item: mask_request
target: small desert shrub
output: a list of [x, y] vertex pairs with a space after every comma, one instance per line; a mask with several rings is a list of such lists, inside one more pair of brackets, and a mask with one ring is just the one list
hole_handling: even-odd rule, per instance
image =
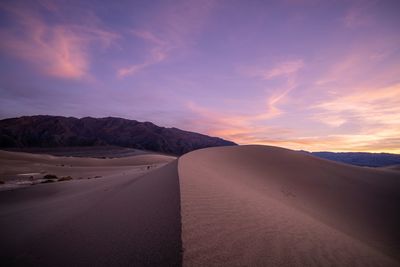
[[43, 179], [57, 179], [58, 177], [56, 175], [52, 174], [48, 174], [44, 176]]
[[52, 183], [55, 181], [51, 179], [47, 179], [47, 180], [40, 182], [43, 183]]
[[74, 179], [70, 176], [64, 176], [66, 177], [62, 177], [57, 180], [59, 181], [68, 181]]

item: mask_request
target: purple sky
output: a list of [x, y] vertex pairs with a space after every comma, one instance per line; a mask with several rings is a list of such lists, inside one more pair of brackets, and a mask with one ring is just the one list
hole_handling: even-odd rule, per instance
[[319, 1], [315, 0], [249, 1], [55, 1], [13, 1], [0, 1], [0, 118], [41, 114], [82, 117], [87, 116], [100, 117], [113, 116], [153, 122], [162, 126], [175, 127], [222, 137], [243, 144], [270, 144], [294, 149], [344, 151], [382, 151], [400, 153], [400, 1]]

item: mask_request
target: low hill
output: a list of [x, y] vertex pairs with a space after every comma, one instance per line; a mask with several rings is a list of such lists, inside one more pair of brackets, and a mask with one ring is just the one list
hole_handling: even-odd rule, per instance
[[400, 155], [396, 154], [384, 153], [379, 153], [357, 152], [312, 152], [313, 155], [318, 157], [349, 164], [361, 166], [376, 167], [383, 167], [400, 164]]

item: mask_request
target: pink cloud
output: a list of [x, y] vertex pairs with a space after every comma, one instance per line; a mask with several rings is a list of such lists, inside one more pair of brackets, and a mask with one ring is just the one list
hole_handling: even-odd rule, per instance
[[14, 18], [14, 27], [0, 29], [0, 38], [3, 40], [0, 46], [3, 53], [6, 53], [30, 62], [47, 75], [63, 78], [74, 79], [79, 79], [87, 76], [90, 65], [90, 60], [89, 47], [91, 43], [97, 42], [105, 46], [110, 45], [117, 37], [117, 35], [95, 27], [88, 27], [80, 25], [74, 25], [58, 24], [50, 25], [45, 23], [44, 19], [35, 12], [22, 7], [1, 5], [1, 8]]
[[132, 33], [136, 36], [154, 45], [166, 46], [166, 42], [162, 40], [153, 34], [152, 32], [143, 30], [133, 30]]
[[145, 61], [139, 64], [134, 64], [127, 67], [120, 68], [117, 73], [119, 77], [123, 77], [136, 74], [137, 72], [150, 66], [159, 63], [163, 61], [167, 58], [168, 54], [172, 47], [168, 42], [162, 40], [149, 31], [143, 31], [136, 30], [131, 32], [139, 38], [140, 38], [150, 44], [151, 48], [149, 50], [147, 57]]
[[238, 72], [244, 75], [252, 77], [256, 77], [265, 80], [270, 80], [274, 79], [279, 78], [293, 79], [301, 69], [303, 69], [305, 65], [303, 59], [296, 59], [292, 60], [287, 60], [279, 62], [272, 67], [259, 66], [245, 67], [239, 67]]
[[[357, 53], [347, 55], [342, 59], [333, 64], [327, 72], [315, 82], [316, 85], [321, 86], [340, 80], [344, 81], [344, 78], [355, 74], [355, 72], [360, 71], [359, 67], [361, 63], [364, 59], [361, 54]], [[365, 64], [364, 67], [365, 69]]]
[[348, 9], [344, 17], [343, 18], [343, 22], [344, 26], [351, 29], [355, 29], [360, 27], [372, 25], [374, 21], [374, 19], [369, 10], [375, 3], [370, 1], [359, 1], [358, 4]]
[[319, 109], [324, 111], [321, 121], [326, 121], [326, 115], [335, 117], [339, 120], [346, 121], [348, 115], [354, 116], [363, 121], [364, 125], [374, 124], [377, 123], [387, 125], [400, 125], [400, 84], [396, 84], [383, 88], [354, 88], [347, 92], [343, 92], [314, 106], [314, 108]]
[[259, 74], [263, 77], [261, 78], [268, 80], [273, 79], [279, 77], [287, 77], [297, 73], [299, 71], [304, 67], [304, 63], [303, 60], [294, 60], [292, 61], [288, 61], [280, 63], [278, 65], [271, 69], [264, 71]]
[[[374, 82], [383, 75], [391, 75], [394, 77], [390, 78], [387, 77], [382, 80], [390, 80], [399, 75], [398, 74], [398, 64], [394, 68], [393, 63], [395, 61], [396, 55], [400, 42], [400, 38], [397, 36], [385, 36], [383, 39], [375, 36], [374, 37], [356, 41], [348, 45], [348, 47], [344, 53], [336, 54], [334, 59], [330, 60], [329, 64], [315, 80], [315, 85], [319, 87], [329, 87], [336, 86], [344, 87], [344, 85], [354, 85], [355, 83], [367, 86]], [[383, 65], [378, 69], [374, 69], [378, 65]]]

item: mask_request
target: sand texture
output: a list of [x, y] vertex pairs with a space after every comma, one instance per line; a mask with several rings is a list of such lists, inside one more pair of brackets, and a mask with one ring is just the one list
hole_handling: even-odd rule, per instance
[[260, 146], [240, 146], [236, 147], [211, 148], [196, 151], [185, 155], [179, 159], [179, 169], [181, 196], [183, 259], [183, 266], [399, 266], [400, 216], [399, 212], [400, 200], [400, 176], [397, 172], [351, 166], [321, 159], [302, 153], [274, 147]]
[[177, 173], [177, 162], [174, 161], [165, 166], [142, 174], [135, 172], [111, 175], [103, 179], [77, 180], [38, 185], [12, 190], [0, 192], [0, 257], [2, 266], [163, 266], [179, 266], [181, 262], [181, 233], [179, 185]]

